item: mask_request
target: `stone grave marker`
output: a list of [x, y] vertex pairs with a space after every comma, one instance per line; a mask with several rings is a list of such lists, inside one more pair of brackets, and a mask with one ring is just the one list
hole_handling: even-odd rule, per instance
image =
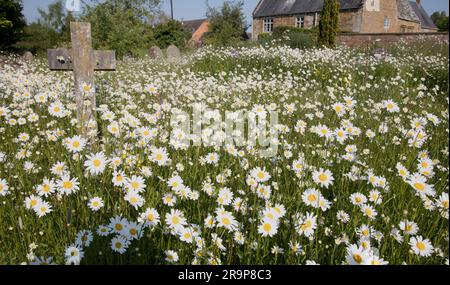
[[154, 46], [150, 48], [149, 53], [150, 58], [155, 59], [163, 58], [163, 53], [161, 49], [157, 46]]
[[179, 48], [174, 45], [170, 45], [167, 49], [167, 57], [169, 61], [176, 61], [179, 57], [180, 59], [181, 54]]

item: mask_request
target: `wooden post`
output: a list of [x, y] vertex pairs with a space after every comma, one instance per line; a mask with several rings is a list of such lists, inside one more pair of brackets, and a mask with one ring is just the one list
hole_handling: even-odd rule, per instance
[[81, 134], [91, 137], [95, 137], [97, 133], [96, 114], [95, 110], [96, 104], [94, 74], [94, 54], [92, 51], [92, 45], [91, 28], [90, 23], [72, 22], [70, 24], [71, 31], [72, 51], [72, 58], [73, 62], [75, 94], [77, 107], [77, 116]]
[[91, 24], [84, 22], [70, 22], [71, 33], [72, 49], [54, 49], [48, 50], [48, 62], [51, 70], [73, 70], [74, 76], [74, 93], [77, 106], [77, 116], [79, 127], [79, 133], [83, 136], [91, 138], [94, 141], [97, 135], [96, 105], [94, 72], [97, 70], [106, 71], [115, 70], [116, 60], [114, 51], [94, 51], [92, 47]]

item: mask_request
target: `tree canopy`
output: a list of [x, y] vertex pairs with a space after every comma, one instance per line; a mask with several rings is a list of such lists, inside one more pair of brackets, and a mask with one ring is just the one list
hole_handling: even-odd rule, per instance
[[431, 16], [431, 18], [440, 31], [449, 31], [449, 16], [447, 16], [445, 11], [440, 11], [442, 12], [434, 12]]
[[219, 45], [229, 45], [246, 39], [246, 31], [248, 27], [245, 18], [243, 10], [244, 1], [225, 1], [223, 5], [219, 8], [211, 7], [207, 2], [207, 15], [210, 24], [208, 33], [205, 37], [205, 43]]
[[0, 50], [5, 50], [13, 48], [13, 45], [19, 41], [23, 36], [24, 30], [26, 23], [23, 14], [23, 6], [22, 1], [18, 0], [1, 0], [0, 3]]

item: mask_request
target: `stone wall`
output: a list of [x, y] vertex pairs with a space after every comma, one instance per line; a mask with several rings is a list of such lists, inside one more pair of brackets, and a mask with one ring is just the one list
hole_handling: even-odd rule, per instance
[[424, 38], [431, 41], [449, 41], [449, 33], [429, 33], [426, 32], [422, 33], [371, 33], [361, 34], [357, 33], [353, 34], [339, 34], [337, 40], [338, 44], [352, 47], [365, 46], [375, 44], [382, 46], [387, 46], [396, 43], [400, 41], [414, 41], [419, 39]]

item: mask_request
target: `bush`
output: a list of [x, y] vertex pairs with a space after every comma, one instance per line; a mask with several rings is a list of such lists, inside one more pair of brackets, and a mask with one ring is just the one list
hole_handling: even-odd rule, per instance
[[173, 20], [168, 21], [168, 22], [157, 25], [154, 30], [154, 38], [156, 43], [160, 48], [164, 49], [173, 44], [180, 48], [185, 47], [186, 43], [190, 38], [191, 36], [190, 32], [185, 29], [184, 28], [181, 22]]
[[317, 35], [317, 28], [310, 29], [306, 29], [284, 26], [275, 27], [272, 34], [263, 33], [265, 34], [259, 34], [258, 41], [261, 44], [275, 43], [273, 44], [279, 43], [283, 44], [295, 49], [295, 48], [302, 49], [311, 48], [315, 46]]

